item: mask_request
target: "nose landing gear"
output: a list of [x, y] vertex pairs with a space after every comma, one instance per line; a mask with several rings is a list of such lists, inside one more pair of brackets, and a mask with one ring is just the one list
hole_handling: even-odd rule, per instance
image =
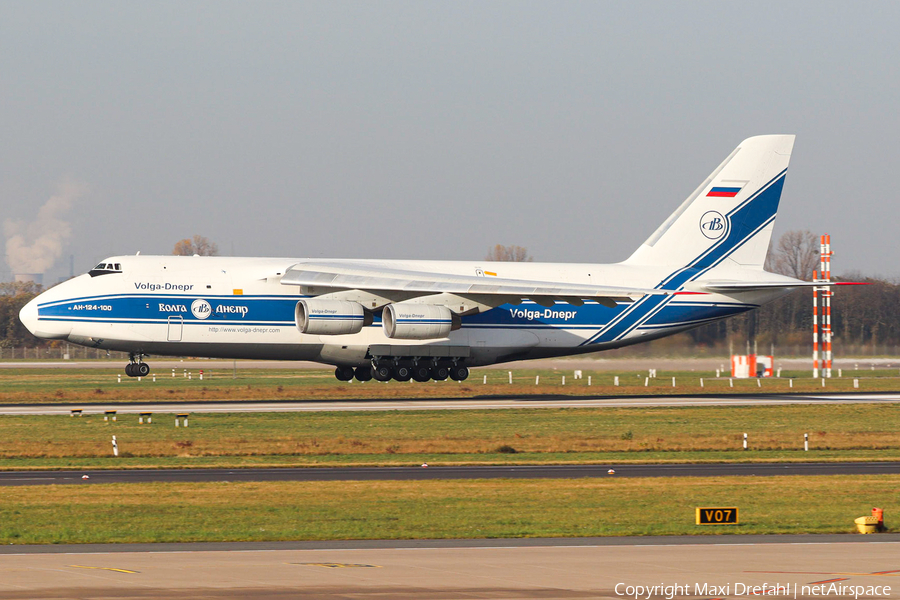
[[150, 366], [146, 363], [143, 362], [143, 354], [138, 354], [136, 355], [132, 353], [129, 357], [131, 362], [125, 367], [125, 374], [129, 377], [146, 377], [150, 372]]

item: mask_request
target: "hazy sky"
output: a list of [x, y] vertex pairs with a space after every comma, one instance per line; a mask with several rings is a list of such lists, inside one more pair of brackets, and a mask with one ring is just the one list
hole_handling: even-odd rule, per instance
[[[757, 134], [794, 133], [798, 136], [776, 226], [776, 236], [792, 228], [832, 234], [835, 270], [898, 277], [898, 218], [895, 201], [900, 97], [900, 2], [372, 2], [2, 2], [0, 12], [0, 235], [27, 245], [43, 223], [60, 234], [40, 247], [61, 256], [47, 272], [47, 283], [68, 273], [70, 254], [79, 273], [112, 253], [170, 253], [175, 241], [199, 232], [217, 242], [224, 255], [482, 259], [494, 243], [525, 245], [537, 260], [609, 262], [625, 259], [743, 138]], [[4, 263], [0, 280], [11, 275]]]

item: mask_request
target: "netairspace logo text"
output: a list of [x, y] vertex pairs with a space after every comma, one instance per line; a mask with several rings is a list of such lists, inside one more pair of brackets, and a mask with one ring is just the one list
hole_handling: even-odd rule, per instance
[[756, 585], [741, 583], [718, 585], [703, 583], [688, 584], [630, 585], [623, 583], [615, 584], [615, 595], [639, 600], [650, 600], [654, 598], [663, 598], [671, 600], [680, 596], [723, 597], [744, 596], [783, 596], [797, 598], [803, 596], [852, 598], [857, 599], [861, 596], [890, 596], [891, 586], [864, 585], [842, 585], [836, 582], [813, 585], [792, 583], [782, 584], [768, 584]]

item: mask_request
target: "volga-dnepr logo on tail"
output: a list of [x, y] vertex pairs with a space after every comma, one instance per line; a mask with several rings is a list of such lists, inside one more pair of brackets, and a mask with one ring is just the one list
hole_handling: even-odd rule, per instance
[[708, 239], [719, 239], [724, 235], [727, 229], [727, 220], [722, 214], [716, 211], [708, 211], [701, 217], [700, 224], [701, 231]]

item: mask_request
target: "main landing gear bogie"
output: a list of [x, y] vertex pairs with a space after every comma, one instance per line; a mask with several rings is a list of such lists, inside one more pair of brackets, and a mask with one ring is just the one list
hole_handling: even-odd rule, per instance
[[454, 365], [449, 372], [449, 377], [456, 381], [464, 381], [469, 376], [469, 371], [467, 367], [463, 365]]
[[446, 380], [449, 376], [450, 371], [450, 367], [443, 365], [438, 365], [430, 368], [430, 374], [431, 378], [438, 381], [442, 381]]
[[420, 382], [426, 382], [431, 379], [431, 369], [426, 365], [415, 365], [412, 370], [412, 377], [415, 381]]
[[393, 376], [393, 371], [392, 367], [386, 364], [380, 364], [373, 367], [372, 373], [374, 379], [381, 382], [385, 382], [390, 380]]
[[449, 378], [458, 381], [463, 381], [469, 376], [469, 369], [459, 361], [444, 360], [440, 361], [409, 359], [379, 359], [375, 358], [371, 367], [341, 367], [335, 369], [335, 377], [341, 381], [348, 381], [355, 376], [358, 381], [367, 381], [371, 379], [382, 382], [388, 381], [392, 379], [401, 382], [407, 382], [411, 380], [419, 382], [426, 382], [430, 380], [443, 381]]

